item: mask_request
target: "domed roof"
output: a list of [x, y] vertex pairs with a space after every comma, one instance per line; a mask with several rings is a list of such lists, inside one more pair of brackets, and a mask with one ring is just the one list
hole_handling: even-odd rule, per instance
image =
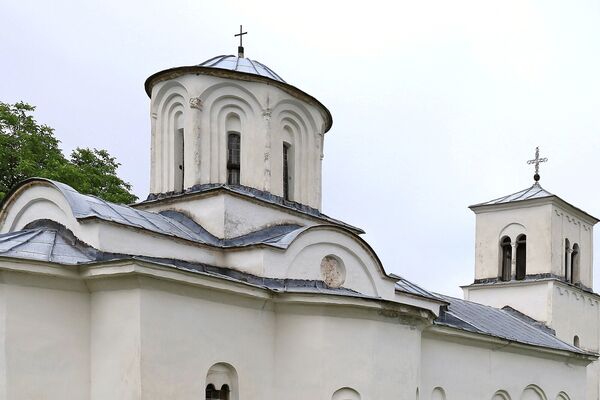
[[230, 55], [221, 55], [212, 58], [198, 65], [198, 66], [202, 67], [215, 68], [235, 71], [257, 75], [272, 79], [284, 83], [286, 83], [278, 74], [265, 65], [257, 61], [247, 58]]

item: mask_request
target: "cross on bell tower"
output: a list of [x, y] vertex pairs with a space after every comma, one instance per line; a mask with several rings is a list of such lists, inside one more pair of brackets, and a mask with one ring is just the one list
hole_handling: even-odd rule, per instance
[[247, 34], [247, 32], [243, 32], [242, 25], [240, 25], [240, 31], [239, 33], [234, 35], [234, 37], [235, 37], [239, 36], [240, 40], [240, 43], [238, 47], [238, 57], [243, 58], [244, 56], [243, 37], [243, 35]]
[[546, 157], [542, 158], [539, 157], [539, 147], [536, 147], [535, 156], [535, 158], [527, 161], [527, 164], [534, 164], [535, 166], [535, 170], [534, 179], [536, 183], [540, 180], [539, 169], [539, 164], [543, 162], [547, 162], [548, 160]]

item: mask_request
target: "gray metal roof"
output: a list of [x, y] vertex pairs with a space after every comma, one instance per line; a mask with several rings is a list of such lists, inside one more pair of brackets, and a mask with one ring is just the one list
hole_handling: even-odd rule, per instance
[[280, 196], [275, 195], [269, 192], [242, 185], [232, 185], [217, 183], [201, 184], [195, 185], [181, 192], [174, 192], [153, 194], [149, 194], [148, 198], [139, 204], [149, 203], [166, 199], [194, 194], [198, 194], [221, 190], [223, 190], [260, 200], [264, 202], [299, 212], [348, 229], [358, 234], [366, 233], [362, 229], [328, 216], [322, 213], [317, 209], [307, 205], [287, 200]]
[[203, 67], [216, 68], [241, 72], [265, 77], [284, 83], [286, 83], [280, 76], [268, 67], [260, 62], [249, 59], [250, 58], [239, 57], [232, 55], [220, 55], [205, 61], [197, 66]]
[[412, 282], [406, 279], [396, 275], [391, 276], [398, 279], [395, 285], [395, 289], [398, 291], [421, 297], [429, 298], [433, 300], [445, 302], [446, 301], [435, 294], [424, 289]]
[[[100, 251], [80, 241], [65, 227], [53, 221], [47, 220], [39, 220], [29, 225], [23, 231], [0, 234], [0, 259], [8, 258], [47, 262], [69, 266], [94, 264], [100, 262], [116, 260], [134, 260], [156, 264], [184, 271], [201, 274], [260, 287], [275, 292], [285, 292], [329, 294], [374, 299], [375, 297], [364, 295], [356, 291], [346, 288], [336, 288], [328, 287], [323, 281], [315, 280], [289, 279], [277, 279], [256, 276], [233, 269], [180, 260], [109, 253]], [[280, 233], [286, 230], [281, 228]]]
[[176, 211], [165, 211], [157, 213], [140, 210], [128, 206], [111, 203], [94, 196], [81, 194], [66, 184], [45, 179], [34, 178], [55, 186], [64, 195], [72, 210], [75, 219], [95, 218], [127, 226], [134, 227], [169, 236], [217, 247], [238, 247], [262, 244], [286, 249], [296, 236], [307, 228], [298, 225], [287, 224], [268, 227], [236, 238], [222, 239], [216, 237], [184, 214]]
[[447, 310], [441, 313], [434, 324], [447, 326], [475, 333], [483, 334], [525, 344], [550, 348], [554, 349], [588, 354], [580, 349], [562, 341], [555, 337], [547, 327], [541, 328], [539, 322], [523, 315], [516, 315], [515, 310], [509, 309], [499, 309], [484, 305], [443, 295], [438, 296], [448, 302]]
[[531, 186], [531, 187], [512, 194], [485, 202], [472, 205], [468, 208], [475, 209], [481, 207], [515, 203], [523, 201], [545, 198], [554, 198], [566, 205], [582, 213], [591, 219], [590, 223], [594, 224], [600, 221], [596, 217], [579, 208], [574, 206], [566, 201], [542, 188], [538, 181]]
[[525, 200], [541, 198], [550, 197], [555, 196], [549, 192], [542, 188], [540, 184], [537, 182], [530, 187], [509, 195], [505, 196], [485, 202], [476, 204], [470, 207], [490, 205], [502, 204]]
[[42, 228], [38, 228], [34, 227], [20, 231], [8, 233], [0, 235], [0, 257], [6, 257], [49, 262], [69, 265], [73, 265], [97, 261], [97, 252], [85, 246], [81, 245], [71, 233], [57, 224], [48, 221], [48, 225]]

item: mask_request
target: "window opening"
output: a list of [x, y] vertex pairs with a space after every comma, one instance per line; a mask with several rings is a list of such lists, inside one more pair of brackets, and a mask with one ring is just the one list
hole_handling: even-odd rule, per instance
[[209, 384], [206, 389], [206, 400], [229, 400], [230, 398], [230, 390], [228, 385], [226, 384], [223, 385], [220, 390], [217, 390], [213, 384]]
[[240, 176], [241, 146], [240, 133], [228, 133], [228, 145], [227, 176], [227, 180], [228, 184], [233, 185], [240, 185]]
[[290, 145], [284, 143], [283, 146], [283, 196], [285, 200], [290, 200], [290, 180], [289, 159]]
[[511, 277], [511, 272], [512, 250], [511, 241], [509, 237], [503, 237], [501, 244], [502, 255], [501, 266], [501, 280], [506, 281], [510, 281]]
[[575, 243], [572, 250], [571, 257], [571, 283], [577, 283], [580, 281], [579, 258], [579, 244]]
[[526, 235], [521, 235], [517, 238], [516, 259], [516, 279], [521, 280], [525, 279], [526, 275]]
[[570, 280], [569, 261], [569, 257], [570, 243], [568, 239], [565, 239], [564, 261], [564, 267], [565, 279], [568, 283]]

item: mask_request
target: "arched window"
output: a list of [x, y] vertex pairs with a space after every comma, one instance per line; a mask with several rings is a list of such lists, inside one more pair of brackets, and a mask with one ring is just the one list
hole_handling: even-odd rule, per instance
[[494, 395], [492, 399], [493, 400], [510, 400], [510, 396], [509, 395], [506, 391], [502, 390], [498, 390]]
[[440, 387], [436, 387], [433, 391], [431, 397], [432, 400], [446, 400], [446, 395], [444, 389]]
[[516, 256], [516, 279], [521, 280], [525, 279], [526, 273], [526, 235], [523, 234], [517, 237]]
[[227, 183], [231, 185], [240, 185], [240, 173], [241, 151], [241, 143], [240, 134], [237, 132], [228, 132], [227, 149]]
[[547, 398], [542, 389], [535, 385], [528, 385], [524, 390], [521, 395], [520, 400], [547, 400]]
[[359, 400], [361, 399], [360, 395], [356, 390], [346, 387], [347, 388], [342, 388], [338, 390], [333, 394], [332, 399], [333, 400]]
[[580, 281], [579, 257], [580, 249], [579, 251], [579, 246], [576, 242], [573, 246], [571, 254], [571, 283], [579, 283]]
[[222, 385], [221, 389], [220, 390], [216, 390], [213, 384], [208, 384], [206, 390], [206, 400], [229, 400], [229, 396], [230, 392], [229, 388], [227, 384]]
[[184, 136], [183, 113], [180, 112], [175, 115], [174, 138], [174, 176], [174, 191], [179, 192], [183, 191], [184, 187]]
[[575, 335], [573, 341], [573, 343], [575, 347], [579, 347], [580, 345], [580, 341], [579, 336]]
[[292, 194], [294, 185], [293, 178], [293, 155], [292, 146], [288, 143], [283, 142], [283, 159], [283, 196], [285, 200], [289, 200], [292, 198]]
[[570, 281], [570, 274], [569, 261], [570, 261], [569, 257], [570, 247], [570, 243], [568, 239], [565, 239], [564, 263], [565, 280], [568, 282]]
[[209, 369], [206, 380], [206, 400], [238, 400], [238, 380], [236, 371], [231, 365], [224, 363], [219, 363], [214, 365]]
[[511, 270], [512, 252], [511, 239], [508, 237], [504, 237], [501, 241], [501, 281], [511, 281]]

